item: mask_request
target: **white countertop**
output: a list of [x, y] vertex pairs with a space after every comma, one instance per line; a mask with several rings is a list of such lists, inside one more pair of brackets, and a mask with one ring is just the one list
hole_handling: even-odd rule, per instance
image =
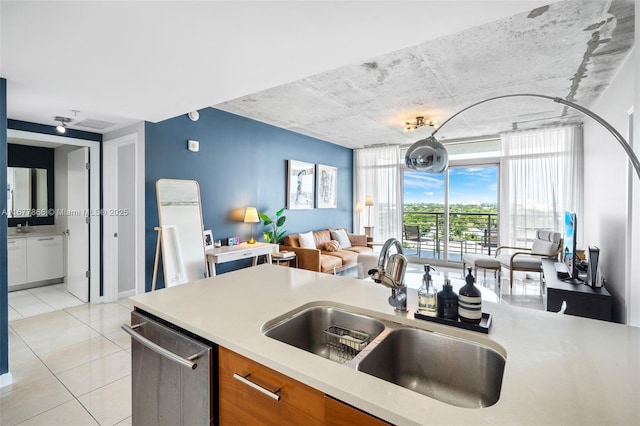
[[[483, 311], [493, 314], [493, 324], [488, 335], [413, 319], [411, 314], [417, 309], [416, 290], [409, 289], [409, 314], [396, 314], [388, 304], [389, 288], [371, 282], [267, 264], [132, 297], [134, 305], [181, 327], [385, 420], [398, 424], [479, 424], [640, 425], [640, 328], [482, 301]], [[264, 336], [261, 330], [263, 324], [304, 304], [325, 302], [347, 306], [353, 311], [482, 343], [507, 355], [500, 400], [494, 406], [478, 409], [460, 408], [438, 401]]]

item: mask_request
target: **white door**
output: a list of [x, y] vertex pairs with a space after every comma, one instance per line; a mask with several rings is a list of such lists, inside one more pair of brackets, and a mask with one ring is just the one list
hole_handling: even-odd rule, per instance
[[[89, 170], [86, 166], [89, 162], [89, 148], [83, 147], [67, 153], [67, 180], [68, 184], [67, 195], [68, 208], [67, 223], [67, 291], [86, 303], [89, 301], [89, 288], [90, 280], [88, 276], [90, 255], [89, 244], [89, 225], [86, 220], [89, 215]], [[93, 220], [99, 220], [95, 216]]]
[[103, 146], [104, 160], [103, 177], [103, 198], [105, 214], [103, 218], [104, 232], [104, 297], [107, 302], [136, 294], [136, 261], [138, 253], [137, 246], [138, 227], [136, 223], [137, 217], [137, 207], [136, 189], [138, 185], [136, 169], [137, 156], [136, 147], [136, 135], [129, 135], [115, 140], [104, 141]]

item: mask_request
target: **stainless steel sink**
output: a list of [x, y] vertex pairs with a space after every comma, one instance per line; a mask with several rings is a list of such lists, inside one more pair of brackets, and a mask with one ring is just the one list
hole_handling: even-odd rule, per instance
[[402, 328], [391, 332], [358, 363], [357, 370], [370, 374], [379, 378], [452, 405], [468, 408], [479, 408], [491, 406], [499, 400], [505, 364], [505, 359], [497, 352], [485, 346], [452, 338], [426, 331], [408, 328]]
[[273, 320], [263, 326], [262, 331], [267, 336], [306, 351], [343, 364], [362, 372], [452, 405], [468, 408], [479, 408], [491, 406], [499, 400], [505, 364], [505, 356], [486, 345], [412, 327], [406, 325], [362, 315], [332, 306], [314, 306], [300, 308]]
[[275, 320], [275, 325], [266, 324], [264, 335], [331, 360], [343, 363], [350, 361], [354, 356], [385, 329], [385, 324], [379, 320], [361, 315], [352, 313], [334, 307], [320, 306], [305, 309], [281, 321]]

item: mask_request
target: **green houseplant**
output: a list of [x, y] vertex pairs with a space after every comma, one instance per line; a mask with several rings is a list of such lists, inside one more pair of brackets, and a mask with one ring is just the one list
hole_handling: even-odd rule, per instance
[[277, 244], [282, 238], [287, 230], [282, 229], [286, 221], [286, 216], [282, 216], [286, 208], [284, 207], [277, 211], [274, 218], [271, 218], [264, 213], [259, 211], [259, 216], [263, 222], [265, 226], [272, 225], [274, 231], [269, 231], [263, 232], [264, 241], [268, 243], [273, 243]]

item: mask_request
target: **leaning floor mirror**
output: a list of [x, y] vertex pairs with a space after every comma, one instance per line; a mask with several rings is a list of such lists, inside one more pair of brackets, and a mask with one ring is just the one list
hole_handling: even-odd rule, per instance
[[206, 278], [206, 262], [203, 231], [203, 226], [199, 186], [198, 182], [193, 180], [159, 179], [156, 183], [157, 202], [159, 219], [158, 238], [156, 257], [156, 266], [160, 245], [162, 254], [165, 288], [196, 280]]

